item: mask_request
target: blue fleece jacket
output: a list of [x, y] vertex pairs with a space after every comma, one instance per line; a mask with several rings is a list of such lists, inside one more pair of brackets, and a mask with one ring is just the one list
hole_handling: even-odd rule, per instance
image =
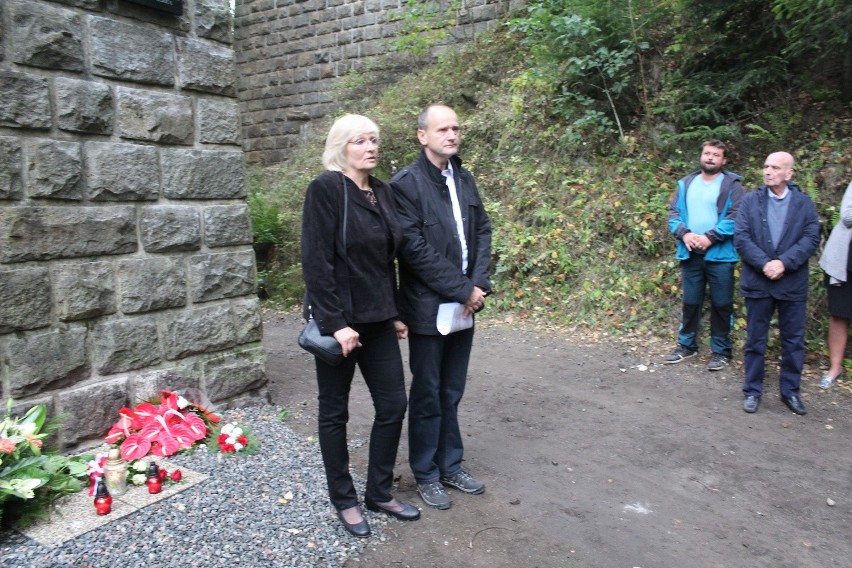
[[[719, 219], [715, 227], [704, 233], [713, 244], [704, 252], [706, 260], [720, 262], [738, 262], [738, 256], [733, 242], [734, 224], [739, 206], [744, 194], [741, 176], [727, 171], [723, 171], [723, 178], [717, 203]], [[689, 217], [686, 205], [687, 201], [686, 197], [691, 181], [702, 172], [696, 171], [678, 181], [678, 188], [673, 194], [669, 204], [668, 224], [670, 232], [677, 238], [677, 260], [685, 260], [689, 258], [690, 252], [682, 240], [684, 235], [689, 232]]]

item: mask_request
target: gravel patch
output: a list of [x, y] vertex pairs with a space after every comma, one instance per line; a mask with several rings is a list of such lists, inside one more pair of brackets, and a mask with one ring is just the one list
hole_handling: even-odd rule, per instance
[[[364, 511], [374, 532], [369, 539], [358, 539], [349, 535], [338, 521], [328, 500], [326, 483], [318, 441], [294, 433], [278, 416], [280, 409], [265, 407], [222, 411], [223, 421], [245, 424], [260, 440], [260, 450], [254, 455], [225, 455], [200, 447], [190, 454], [171, 456], [169, 462], [210, 475], [204, 482], [55, 547], [44, 546], [16, 532], [0, 531], [0, 567], [38, 566], [42, 568], [65, 566], [108, 567], [139, 565], [154, 567], [219, 566], [342, 567], [348, 559], [356, 559], [367, 544], [385, 541], [383, 529], [390, 520], [384, 515]], [[364, 479], [353, 473], [359, 494], [363, 495]], [[355, 440], [353, 446], [365, 443]]]

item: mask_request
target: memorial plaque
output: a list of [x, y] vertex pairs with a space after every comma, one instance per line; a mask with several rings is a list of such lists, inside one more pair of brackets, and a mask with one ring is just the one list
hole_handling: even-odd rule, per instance
[[176, 14], [183, 14], [183, 0], [125, 0], [128, 2], [146, 6], [158, 10]]

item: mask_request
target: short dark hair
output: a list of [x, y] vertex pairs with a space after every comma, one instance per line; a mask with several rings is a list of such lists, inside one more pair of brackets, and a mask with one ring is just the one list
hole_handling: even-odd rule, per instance
[[701, 146], [701, 151], [707, 146], [709, 146], [723, 150], [723, 156], [727, 157], [728, 148], [726, 144], [720, 140], [716, 139], [710, 139], [703, 142]]
[[445, 107], [451, 109], [453, 108], [448, 105], [443, 103], [432, 103], [425, 106], [418, 116], [418, 130], [425, 130], [428, 124], [428, 115], [431, 108], [438, 107]]

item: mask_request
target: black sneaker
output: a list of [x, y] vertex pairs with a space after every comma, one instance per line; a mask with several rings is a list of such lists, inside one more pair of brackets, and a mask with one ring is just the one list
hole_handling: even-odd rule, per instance
[[718, 371], [724, 369], [728, 365], [730, 361], [729, 357], [720, 354], [714, 353], [707, 365], [707, 370], [712, 371]]
[[427, 482], [425, 483], [417, 483], [417, 490], [424, 502], [428, 505], [443, 510], [451, 508], [451, 501], [449, 496], [440, 482]]
[[461, 469], [456, 473], [449, 476], [441, 477], [440, 481], [445, 485], [449, 486], [465, 493], [472, 494], [482, 494], [485, 490], [485, 484], [476, 479], [463, 469]]
[[686, 359], [697, 355], [697, 351], [689, 349], [681, 345], [678, 345], [674, 352], [667, 356], [665, 360], [665, 364], [673, 364], [678, 363]]

